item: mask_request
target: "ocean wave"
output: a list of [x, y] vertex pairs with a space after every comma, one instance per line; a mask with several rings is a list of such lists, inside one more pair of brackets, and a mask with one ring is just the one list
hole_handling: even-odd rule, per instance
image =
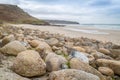
[[106, 35], [110, 33], [102, 32], [101, 32], [97, 30], [88, 30], [80, 29], [68, 28], [63, 28], [65, 29], [73, 31], [81, 32], [85, 33], [94, 34], [106, 34]]

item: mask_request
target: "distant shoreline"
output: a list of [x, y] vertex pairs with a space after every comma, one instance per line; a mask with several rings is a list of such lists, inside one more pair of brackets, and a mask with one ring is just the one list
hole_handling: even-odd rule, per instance
[[66, 28], [72, 28], [68, 26], [61, 27], [57, 26], [48, 26], [36, 25], [22, 24], [12, 24], [12, 26], [20, 27], [34, 29], [39, 29], [41, 31], [49, 31], [50, 33], [57, 34], [58, 33], [59, 34], [73, 38], [85, 37], [90, 39], [94, 39], [105, 42], [111, 42], [115, 44], [120, 45], [120, 36], [119, 38], [120, 34], [120, 31], [114, 30], [105, 30], [93, 28], [79, 27], [79, 29], [84, 30], [96, 30], [100, 32], [110, 33], [106, 35], [107, 34], [93, 34], [76, 31], [74, 31], [63, 29]]

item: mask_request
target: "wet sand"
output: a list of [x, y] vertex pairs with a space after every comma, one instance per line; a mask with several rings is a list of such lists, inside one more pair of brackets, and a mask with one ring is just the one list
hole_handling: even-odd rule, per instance
[[[49, 31], [51, 33], [57, 33], [61, 34], [65, 36], [72, 37], [73, 38], [84, 37], [92, 39], [94, 39], [105, 42], [113, 42], [115, 44], [120, 45], [120, 31], [118, 30], [109, 30], [97, 29], [93, 28], [81, 27], [76, 29], [73, 27], [68, 26], [64, 27], [54, 26], [45, 26], [35, 25], [21, 24], [12, 24], [13, 26], [27, 28], [35, 29], [39, 29], [41, 31]], [[71, 30], [74, 28], [76, 30]]]

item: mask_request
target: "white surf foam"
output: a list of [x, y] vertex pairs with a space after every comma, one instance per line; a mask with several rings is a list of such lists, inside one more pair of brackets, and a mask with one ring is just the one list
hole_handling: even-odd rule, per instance
[[108, 34], [110, 33], [103, 32], [96, 30], [88, 30], [80, 29], [68, 28], [63, 28], [65, 29], [73, 31], [83, 32], [83, 33], [96, 34]]

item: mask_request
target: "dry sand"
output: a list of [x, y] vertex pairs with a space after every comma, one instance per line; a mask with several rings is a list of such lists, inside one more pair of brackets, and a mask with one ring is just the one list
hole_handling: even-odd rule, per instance
[[12, 23], [13, 26], [27, 28], [35, 29], [39, 29], [41, 31], [49, 31], [51, 33], [57, 33], [62, 34], [66, 36], [73, 37], [71, 38], [75, 37], [73, 38], [83, 37], [87, 37], [87, 38], [99, 40], [105, 42], [113, 42], [115, 44], [120, 45], [120, 31], [118, 30], [104, 30], [100, 29], [90, 28], [81, 27], [77, 30], [81, 29], [79, 30], [96, 30], [100, 32], [109, 33], [107, 34], [95, 34], [87, 33], [79, 31], [74, 31], [67, 29], [72, 27], [65, 27], [51, 26], [46, 26], [32, 25], [24, 24], [20, 24], [14, 25], [16, 24], [13, 25]]

